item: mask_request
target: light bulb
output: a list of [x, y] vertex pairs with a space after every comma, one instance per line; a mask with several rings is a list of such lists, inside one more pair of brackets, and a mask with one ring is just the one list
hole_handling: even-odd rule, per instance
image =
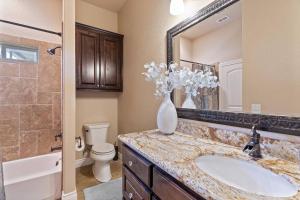
[[171, 0], [170, 7], [170, 14], [173, 15], [179, 15], [183, 13], [184, 11], [184, 4], [183, 0]]

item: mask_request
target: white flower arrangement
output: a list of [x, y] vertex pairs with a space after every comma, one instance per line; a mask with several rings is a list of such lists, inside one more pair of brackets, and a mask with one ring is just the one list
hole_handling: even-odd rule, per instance
[[219, 84], [217, 76], [214, 76], [212, 72], [210, 71], [205, 71], [199, 70], [191, 71], [191, 69], [186, 67], [183, 67], [180, 71], [180, 85], [185, 89], [185, 93], [187, 94], [191, 94], [193, 96], [197, 96], [199, 87], [200, 88], [215, 88], [219, 86]]
[[148, 71], [142, 73], [147, 81], [153, 81], [156, 86], [156, 90], [154, 95], [159, 96], [163, 96], [172, 92], [176, 88], [185, 88], [185, 93], [189, 94], [189, 93], [195, 96], [198, 94], [198, 88], [214, 88], [219, 86], [218, 78], [211, 73], [213, 72], [207, 71], [194, 71], [194, 72], [190, 69], [186, 67], [180, 67], [175, 63], [171, 63], [169, 66], [169, 70], [165, 62], [158, 65], [154, 62], [144, 65], [144, 68]]
[[176, 70], [177, 66], [176, 64], [170, 64], [169, 67], [169, 71], [167, 66], [164, 62], [158, 65], [154, 62], [150, 62], [152, 63], [146, 64], [145, 63], [144, 67], [147, 71], [143, 73], [142, 74], [147, 78], [144, 78], [148, 81], [152, 81], [155, 83], [156, 89], [154, 95], [157, 96], [163, 96], [172, 92], [175, 88], [179, 87], [177, 75], [175, 75], [179, 72]]

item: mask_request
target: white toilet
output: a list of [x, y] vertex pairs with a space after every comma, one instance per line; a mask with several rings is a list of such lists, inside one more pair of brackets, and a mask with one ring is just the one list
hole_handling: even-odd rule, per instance
[[107, 141], [107, 134], [109, 126], [109, 123], [96, 123], [94, 124], [85, 124], [84, 127], [86, 134], [86, 144], [91, 145], [92, 147], [90, 152], [90, 156], [95, 162], [93, 166], [93, 173], [96, 179], [101, 182], [108, 182], [111, 178], [110, 161], [114, 158], [115, 154], [116, 153], [113, 145], [109, 143], [105, 142]]

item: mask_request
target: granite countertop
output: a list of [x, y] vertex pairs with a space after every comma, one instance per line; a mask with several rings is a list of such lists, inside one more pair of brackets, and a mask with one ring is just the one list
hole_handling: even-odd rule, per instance
[[156, 130], [151, 130], [138, 133], [132, 133], [123, 135], [119, 135], [119, 140], [138, 152], [146, 158], [191, 189], [206, 199], [223, 200], [243, 200], [247, 199], [254, 200], [288, 199], [293, 200], [300, 199], [300, 190], [296, 196], [288, 198], [281, 198], [267, 197], [249, 193], [224, 184], [213, 178], [205, 173], [196, 166], [195, 159], [200, 156], [207, 155], [220, 155], [249, 161], [250, 162], [255, 162], [263, 167], [272, 171], [277, 174], [285, 176], [289, 181], [298, 186], [300, 186], [300, 174], [299, 165], [290, 161], [272, 157], [268, 155], [263, 155], [263, 159], [257, 161], [253, 161], [246, 153], [242, 152], [242, 149], [225, 144], [209, 140], [203, 139], [190, 135], [178, 132], [169, 136], [162, 135]]

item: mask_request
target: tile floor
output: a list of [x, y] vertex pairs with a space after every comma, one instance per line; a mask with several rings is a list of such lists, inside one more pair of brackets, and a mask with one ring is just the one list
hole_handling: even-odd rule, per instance
[[[77, 190], [78, 200], [85, 200], [84, 197], [83, 189], [99, 184], [102, 184], [96, 180], [93, 175], [92, 170], [92, 165], [88, 165], [90, 166], [86, 166], [79, 168], [76, 169], [76, 184]], [[115, 179], [121, 177], [122, 173], [122, 163], [119, 159], [118, 161], [113, 161], [111, 164], [112, 179]]]

